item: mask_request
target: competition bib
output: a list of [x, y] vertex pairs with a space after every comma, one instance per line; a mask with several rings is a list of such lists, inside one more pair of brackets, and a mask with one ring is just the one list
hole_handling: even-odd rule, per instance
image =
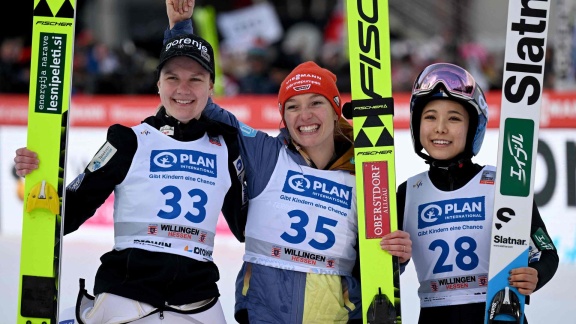
[[276, 167], [265, 189], [259, 196], [251, 200], [246, 231], [246, 248], [245, 261], [295, 271], [343, 275], [351, 273], [356, 257], [355, 249], [357, 228], [355, 196], [355, 178], [349, 172], [320, 170], [296, 164], [287, 154], [285, 150], [281, 150]]
[[487, 166], [462, 188], [454, 191], [442, 191], [433, 186], [426, 172], [408, 179], [404, 219], [404, 230], [410, 233], [413, 244], [412, 259], [415, 265], [420, 285], [418, 292], [422, 307], [453, 305], [485, 301], [487, 282], [490, 232], [493, 204], [495, 168]]
[[216, 226], [225, 194], [231, 186], [231, 182], [228, 169], [228, 155], [226, 145], [222, 137], [210, 137], [206, 134], [198, 140], [190, 142], [181, 142], [163, 134], [146, 123], [133, 127], [138, 139], [138, 147], [131, 166], [124, 181], [115, 188], [115, 249], [136, 248], [177, 254], [203, 261], [212, 261], [212, 256]]

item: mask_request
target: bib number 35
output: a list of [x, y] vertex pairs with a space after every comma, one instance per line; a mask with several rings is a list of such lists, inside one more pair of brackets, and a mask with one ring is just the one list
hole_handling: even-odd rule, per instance
[[[303, 210], [293, 210], [287, 213], [292, 220], [298, 219], [298, 221], [291, 223], [291, 228], [296, 232], [295, 236], [285, 232], [280, 236], [286, 242], [294, 244], [300, 244], [306, 239], [307, 233], [305, 228], [309, 221], [309, 217]], [[327, 239], [323, 242], [313, 239], [308, 242], [309, 245], [318, 250], [326, 250], [332, 247], [335, 243], [335, 236], [329, 227], [334, 227], [337, 225], [337, 221], [323, 216], [318, 216], [318, 217], [315, 229], [315, 233], [322, 233]]]

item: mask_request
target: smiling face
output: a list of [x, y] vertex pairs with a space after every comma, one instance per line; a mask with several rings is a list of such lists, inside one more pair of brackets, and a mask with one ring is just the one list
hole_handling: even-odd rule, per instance
[[301, 146], [307, 153], [316, 152], [327, 152], [331, 157], [334, 151], [334, 128], [337, 117], [331, 104], [324, 96], [312, 93], [294, 95], [285, 102], [284, 120], [285, 124], [293, 140]]
[[432, 158], [439, 160], [446, 160], [451, 159], [464, 151], [466, 144], [467, 133], [469, 125], [469, 115], [466, 109], [459, 103], [454, 101], [442, 99], [438, 99], [429, 102], [424, 108], [421, 116], [420, 129], [420, 141], [423, 147]]
[[162, 68], [159, 79], [157, 83], [162, 104], [165, 107], [168, 114], [183, 123], [187, 123], [192, 119], [198, 119], [206, 105], [208, 99], [213, 88], [209, 72], [193, 59], [183, 56], [179, 56], [173, 58], [166, 62]]

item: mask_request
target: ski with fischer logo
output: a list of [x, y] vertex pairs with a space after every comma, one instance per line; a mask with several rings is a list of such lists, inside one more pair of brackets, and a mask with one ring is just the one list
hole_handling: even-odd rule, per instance
[[377, 324], [401, 323], [399, 275], [399, 262], [397, 258], [382, 250], [379, 243], [383, 236], [397, 229], [395, 161], [393, 115], [394, 111], [392, 95], [388, 10], [388, 1], [359, 0], [361, 1], [347, 1], [348, 29], [350, 69], [352, 85], [351, 105], [346, 105], [344, 112], [346, 119], [352, 117], [354, 132], [354, 152], [357, 192], [358, 224], [362, 301], [363, 307], [362, 311], [364, 323]]
[[515, 268], [528, 266], [531, 237], [530, 233], [534, 190], [534, 180], [537, 154], [539, 123], [543, 84], [547, 34], [550, 5], [549, 0], [509, 0], [500, 121], [500, 129], [497, 167], [489, 268], [485, 323], [490, 324], [499, 321], [512, 321], [516, 323], [524, 323], [525, 296], [508, 283], [509, 272]]
[[66, 164], [66, 146], [71, 89], [75, 20], [75, 0], [34, 0], [28, 119], [27, 138], [27, 148], [37, 153], [41, 163], [38, 169], [26, 176], [24, 199], [17, 319], [17, 324], [38, 324], [57, 323], [58, 312], [62, 227], [64, 192], [64, 168]]

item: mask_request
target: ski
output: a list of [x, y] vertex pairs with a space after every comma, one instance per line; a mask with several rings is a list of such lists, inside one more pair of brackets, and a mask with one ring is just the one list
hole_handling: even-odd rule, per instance
[[550, 4], [548, 0], [509, 0], [501, 109], [500, 114], [499, 139], [495, 193], [489, 266], [485, 323], [490, 324], [499, 321], [514, 321], [514, 323], [523, 323], [524, 317], [525, 296], [520, 294], [516, 288], [509, 286], [508, 281], [509, 271], [515, 268], [527, 266], [529, 261], [529, 249], [535, 168], [537, 154], [539, 123], [542, 94], [548, 23]]
[[34, 0], [28, 120], [27, 137], [27, 147], [37, 153], [41, 163], [38, 169], [26, 176], [25, 183], [19, 283], [17, 324], [34, 324], [57, 323], [61, 243], [61, 220], [64, 215], [62, 209], [64, 198], [66, 146], [71, 89], [75, 20], [75, 0]]
[[357, 192], [358, 226], [363, 317], [364, 323], [401, 323], [400, 305], [399, 268], [398, 258], [391, 255], [380, 248], [379, 242], [383, 236], [397, 229], [396, 206], [396, 193], [393, 112], [388, 11], [388, 0], [364, 0], [352, 1], [347, 2], [347, 23], [349, 46], [350, 71], [352, 83], [351, 106], [347, 106], [344, 112], [348, 119], [352, 118], [354, 130], [354, 152]]

